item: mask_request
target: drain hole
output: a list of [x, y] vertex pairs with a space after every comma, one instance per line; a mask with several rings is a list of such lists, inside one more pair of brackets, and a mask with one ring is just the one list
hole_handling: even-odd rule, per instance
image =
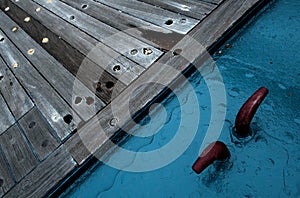
[[85, 9], [89, 6], [85, 4], [83, 6], [82, 4], [82, 9]]
[[137, 49], [133, 49], [133, 51], [132, 49], [130, 53], [132, 54], [130, 55], [135, 55], [139, 52], [138, 51]]
[[101, 92], [102, 90], [101, 86], [101, 82], [97, 82], [96, 84], [95, 82], [95, 88], [97, 92]]
[[35, 127], [36, 123], [37, 122], [32, 121], [29, 125], [29, 127], [28, 125], [29, 129], [31, 129]]
[[171, 20], [168, 20], [164, 23], [167, 25], [172, 25], [173, 24], [173, 20], [169, 19]]
[[70, 20], [74, 20], [75, 18], [75, 16], [70, 16]]
[[86, 100], [86, 104], [88, 105], [92, 105], [94, 103], [94, 99], [91, 97], [87, 97]]
[[119, 65], [117, 65], [113, 67], [113, 71], [115, 72], [119, 72], [121, 70], [121, 66]]
[[107, 82], [106, 83], [106, 88], [108, 89], [112, 89], [114, 86], [115, 85], [114, 82], [110, 81], [109, 81]]
[[76, 97], [75, 100], [75, 104], [77, 105], [81, 103], [82, 102], [82, 98], [80, 97]]
[[72, 122], [73, 118], [70, 114], [67, 115], [63, 117], [65, 118], [63, 118], [65, 123], [68, 124], [70, 124]]
[[175, 49], [173, 53], [174, 56], [177, 56], [181, 54], [182, 53], [182, 49]]
[[44, 148], [48, 146], [49, 144], [49, 140], [45, 140], [43, 141], [41, 146]]

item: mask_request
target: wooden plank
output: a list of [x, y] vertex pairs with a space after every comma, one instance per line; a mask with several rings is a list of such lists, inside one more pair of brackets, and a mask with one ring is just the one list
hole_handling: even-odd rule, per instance
[[66, 177], [69, 172], [70, 172], [75, 168], [76, 164], [69, 154], [66, 151], [62, 145], [61, 147], [54, 152], [51, 156], [44, 161], [34, 170], [28, 175], [19, 183], [3, 197], [9, 198], [13, 197], [20, 198], [42, 197], [46, 196], [48, 192]]
[[[10, 75], [14, 75], [10, 73], [13, 73], [19, 79], [21, 83], [29, 94], [36, 105], [39, 108], [50, 124], [55, 130], [60, 138], [64, 139], [73, 131], [74, 131], [81, 120], [71, 109], [68, 105], [49, 84], [23, 55], [15, 47], [8, 38], [5, 35], [0, 47], [1, 55], [3, 59], [9, 67], [4, 70]], [[69, 115], [73, 115], [71, 122], [66, 123], [63, 118]], [[4, 35], [4, 34], [0, 29], [0, 35]]]
[[129, 15], [107, 6], [93, 1], [87, 0], [60, 0], [63, 2], [91, 16], [119, 30], [124, 31], [130, 35], [159, 49], [171, 49], [184, 35], [166, 29]]
[[[149, 67], [155, 60], [161, 56], [162, 52], [157, 49], [122, 32], [84, 13], [79, 11], [72, 7], [60, 1], [56, 0], [52, 0], [51, 3], [41, 0], [32, 0], [38, 3], [45, 8], [51, 11], [60, 17], [81, 30], [87, 33], [95, 38], [99, 41], [120, 53], [124, 55], [135, 62], [145, 67]], [[129, 53], [134, 49], [138, 49], [142, 51], [141, 49], [147, 49], [151, 49], [152, 53], [148, 54], [141, 53], [135, 54]]]
[[13, 179], [12, 175], [9, 169], [8, 165], [5, 160], [3, 156], [2, 152], [0, 152], [0, 185], [0, 197], [1, 197], [9, 190], [14, 186], [15, 182]]
[[[20, 50], [23, 54], [32, 64], [50, 83], [55, 89], [63, 98], [84, 121], [88, 120], [95, 115], [95, 111], [98, 111], [103, 108], [104, 104], [99, 98], [95, 97], [95, 94], [91, 91], [74, 76], [67, 70], [55, 59], [50, 55], [37, 43], [30, 37], [20, 28], [15, 32], [12, 33], [11, 28], [18, 25], [8, 17], [4, 12], [0, 11], [0, 16], [1, 18], [0, 25], [3, 31], [6, 35]], [[80, 103], [76, 103], [76, 97], [87, 98], [92, 98], [92, 100], [89, 104], [85, 102]]]
[[7, 70], [6, 71], [7, 67], [5, 63], [1, 57], [0, 58], [0, 90], [5, 100], [16, 120], [20, 119], [23, 116], [31, 109], [32, 109], [34, 105], [32, 101], [26, 92], [12, 73]]
[[202, 0], [200, 1], [205, 2], [217, 5], [221, 4], [224, 0]]
[[[249, 0], [243, 1], [229, 0], [223, 2], [220, 6], [197, 26], [189, 35], [174, 47], [174, 49], [182, 49], [184, 54], [180, 54], [184, 57], [189, 57], [191, 62], [188, 62], [180, 56], [175, 56], [170, 52], [163, 56], [160, 60], [160, 64], [155, 64], [148, 69], [143, 75], [134, 82], [109, 105], [97, 115], [102, 118], [99, 122], [98, 117], [93, 118], [83, 129], [78, 131], [78, 135], [72, 137], [66, 142], [67, 148], [76, 161], [80, 164], [84, 162], [92, 153], [96, 152], [106, 144], [108, 140], [114, 133], [127, 124], [132, 124], [132, 117], [147, 106], [153, 99], [164, 91], [165, 87], [160, 85], [163, 84], [173, 86], [181, 75], [181, 71], [187, 68], [192, 64], [200, 67], [199, 61], [201, 63], [207, 54], [206, 50], [221, 40], [222, 36], [232, 29], [237, 23], [242, 20], [249, 11], [255, 8], [256, 4], [262, 4], [264, 1], [256, 0]], [[189, 50], [196, 46], [197, 42], [203, 46], [197, 53]], [[114, 118], [118, 120], [117, 124], [109, 125], [110, 121]], [[131, 115], [128, 112], [128, 101], [132, 101], [129, 108]], [[162, 64], [174, 67], [161, 67]], [[161, 82], [159, 84], [150, 83], [152, 82]]]
[[27, 138], [31, 144], [35, 152], [40, 160], [42, 161], [58, 147], [60, 143], [56, 137], [54, 135], [53, 130], [49, 125], [45, 119], [38, 110], [39, 109], [35, 108], [27, 114], [20, 120], [19, 119], [19, 123]]
[[[157, 7], [141, 2], [137, 1], [129, 0], [121, 0], [123, 1], [115, 0], [93, 0], [95, 1], [109, 6], [119, 10], [123, 12], [157, 25], [181, 34], [186, 34], [200, 22], [198, 20], [185, 16]], [[203, 18], [205, 17], [203, 14]]]
[[[4, 99], [0, 93], [0, 109], [1, 107], [0, 116], [0, 136], [3, 133], [16, 122], [7, 105]], [[2, 87], [1, 83], [0, 81], [0, 84]]]
[[[103, 84], [107, 82], [112, 82], [116, 83], [117, 80], [86, 57], [52, 32], [37, 21], [32, 17], [29, 24], [23, 20], [29, 15], [21, 9], [10, 1], [8, 0], [4, 0], [0, 7], [4, 11], [6, 7], [10, 7], [10, 11], [5, 13], [12, 19], [28, 34], [38, 43], [49, 53], [57, 60], [65, 66], [73, 75], [77, 75], [81, 65], [83, 61], [88, 62], [90, 70], [86, 70], [87, 74], [83, 77], [77, 78], [82, 82], [91, 90], [94, 91], [95, 90], [95, 94], [107, 103], [111, 100], [112, 92], [118, 93], [122, 90], [124, 86], [120, 83], [120, 87], [115, 87], [112, 89], [107, 89], [104, 87], [105, 91], [100, 92], [96, 90], [94, 86], [95, 82], [98, 81]], [[123, 82], [124, 81], [127, 85], [139, 75], [132, 72], [136, 70], [131, 70], [124, 68], [122, 71], [114, 72], [113, 67], [114, 65], [110, 65], [110, 71]], [[48, 43], [43, 43], [44, 38], [50, 39]], [[141, 71], [135, 69], [140, 73], [144, 70], [141, 66]], [[114, 62], [115, 65], [120, 65], [118, 62]], [[136, 64], [132, 64], [133, 67]], [[89, 73], [89, 71], [94, 71]]]
[[155, 6], [156, 6], [176, 12], [196, 19], [201, 20], [205, 17], [204, 16], [209, 14], [210, 13], [215, 9], [217, 5], [205, 2], [194, 0], [138, 0]]
[[0, 137], [0, 144], [5, 156], [6, 157], [17, 182], [18, 182], [32, 170], [34, 169], [34, 168], [38, 163], [37, 159], [35, 157], [24, 136], [17, 125], [14, 125], [3, 134]]

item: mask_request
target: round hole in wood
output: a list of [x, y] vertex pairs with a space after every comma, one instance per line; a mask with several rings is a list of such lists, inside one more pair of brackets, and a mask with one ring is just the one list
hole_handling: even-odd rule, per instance
[[83, 4], [82, 7], [82, 9], [85, 9], [89, 6], [87, 4]]
[[26, 17], [25, 19], [24, 17], [24, 22], [28, 22], [32, 19], [30, 17]]
[[30, 49], [27, 51], [28, 55], [33, 55], [35, 51], [34, 49]]
[[64, 117], [63, 119], [66, 124], [71, 124], [71, 123], [73, 119], [72, 115], [69, 114], [65, 116]]
[[42, 43], [45, 44], [49, 42], [49, 39], [45, 37], [45, 38], [42, 39]]
[[77, 98], [76, 96], [74, 103], [77, 105], [81, 103], [82, 102], [82, 98], [78, 96]]
[[16, 32], [18, 30], [18, 26], [17, 28], [16, 26], [11, 29], [12, 32]]
[[92, 105], [94, 102], [94, 98], [90, 97], [87, 97], [86, 100], [86, 104], [88, 105]]
[[149, 55], [153, 53], [152, 49], [148, 48], [144, 48], [143, 51], [143, 52], [145, 55]]
[[32, 121], [28, 126], [30, 129], [34, 128], [36, 126], [36, 122]]
[[180, 23], [186, 23], [187, 21], [187, 19], [183, 18], [180, 20]]
[[173, 53], [174, 56], [180, 55], [182, 53], [182, 49], [175, 49]]
[[41, 145], [43, 148], [47, 147], [49, 144], [49, 140], [44, 140]]
[[168, 26], [173, 24], [173, 20], [170, 19], [166, 21], [165, 24], [168, 25]]
[[72, 15], [71, 17], [70, 15], [70, 20], [74, 20], [75, 18], [76, 17]]
[[114, 73], [115, 72], [117, 72], [121, 71], [121, 66], [119, 65], [115, 65], [113, 68]]
[[111, 81], [107, 81], [109, 82], [106, 82], [106, 88], [108, 89], [112, 89], [114, 87], [115, 83]]
[[130, 53], [132, 54], [130, 55], [135, 55], [139, 52], [138, 51], [137, 49], [133, 49], [133, 51], [132, 49]]

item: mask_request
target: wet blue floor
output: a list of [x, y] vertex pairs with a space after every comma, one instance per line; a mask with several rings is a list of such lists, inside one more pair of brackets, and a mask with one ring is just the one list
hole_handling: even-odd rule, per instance
[[[210, 97], [205, 83], [199, 74], [195, 74], [189, 78], [196, 91], [201, 113], [201, 118], [198, 131], [192, 143], [180, 158], [167, 166], [154, 171], [142, 173], [135, 173], [120, 171], [105, 165], [98, 166], [85, 175], [65, 193], [64, 197], [181, 197], [300, 197], [300, 191], [300, 83], [300, 11], [300, 0], [277, 0], [268, 9], [228, 42], [233, 46], [229, 50], [223, 46], [221, 55], [215, 55], [216, 64], [221, 72], [226, 87], [227, 97], [227, 114], [225, 124], [219, 140], [227, 144], [232, 155], [230, 161], [223, 165], [215, 165], [210, 167], [198, 176], [190, 169], [198, 155], [199, 149], [210, 120]], [[170, 97], [164, 103], [166, 110], [159, 108], [152, 114], [150, 123], [145, 126], [140, 126], [134, 129], [138, 134], [148, 133], [164, 125], [162, 129], [154, 136], [146, 138], [132, 138], [123, 147], [135, 151], [147, 151], [159, 148], [171, 140], [179, 125], [180, 116], [190, 119], [191, 123], [183, 123], [181, 127], [188, 133], [193, 120], [195, 110], [193, 104], [190, 100], [190, 91], [183, 86], [179, 96], [184, 102], [184, 108], [180, 108], [179, 101], [177, 97]], [[255, 134], [251, 140], [244, 144], [234, 144], [231, 137], [232, 124], [238, 111], [241, 106], [253, 92], [261, 86], [269, 88], [270, 93], [254, 118], [252, 126]], [[149, 118], [143, 121], [148, 122]]]

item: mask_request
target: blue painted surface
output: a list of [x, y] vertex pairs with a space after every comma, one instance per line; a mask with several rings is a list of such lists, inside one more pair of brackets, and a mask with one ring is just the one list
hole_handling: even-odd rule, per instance
[[[278, 0], [267, 10], [228, 42], [233, 45], [231, 49], [222, 48], [222, 55], [215, 55], [216, 62], [222, 74], [227, 92], [227, 117], [222, 133], [219, 139], [228, 145], [232, 155], [230, 161], [225, 164], [211, 166], [201, 174], [197, 175], [190, 169], [198, 155], [200, 146], [210, 119], [210, 99], [207, 87], [199, 74], [195, 74], [189, 79], [196, 91], [200, 106], [201, 118], [198, 131], [194, 140], [190, 146], [181, 157], [169, 165], [156, 171], [141, 173], [131, 173], [117, 170], [105, 165], [99, 166], [90, 171], [79, 181], [71, 187], [64, 197], [203, 197], [300, 197], [300, 191], [300, 95], [300, 33], [300, 0]], [[134, 129], [139, 133], [148, 132], [163, 125], [164, 126], [157, 135], [147, 138], [133, 138], [123, 147], [137, 151], [146, 151], [159, 148], [171, 140], [179, 124], [180, 116], [190, 117], [192, 125], [194, 108], [189, 102], [189, 92], [182, 85], [180, 97], [185, 99], [186, 106], [181, 113], [177, 97], [170, 97], [164, 103], [166, 110], [159, 108], [154, 112], [148, 125]], [[244, 144], [233, 144], [230, 134], [235, 117], [240, 107], [251, 94], [261, 86], [266, 86], [270, 91], [269, 95], [260, 108], [255, 117], [252, 125], [255, 135], [252, 140]], [[188, 134], [189, 124], [183, 126]]]

